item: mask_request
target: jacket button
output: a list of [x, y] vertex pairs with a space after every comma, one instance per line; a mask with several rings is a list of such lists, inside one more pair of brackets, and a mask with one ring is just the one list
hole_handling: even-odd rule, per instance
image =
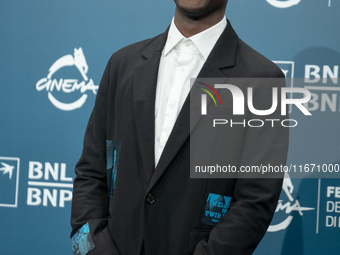
[[150, 194], [149, 194], [146, 199], [147, 203], [150, 204], [154, 204], [156, 200], [154, 196]]

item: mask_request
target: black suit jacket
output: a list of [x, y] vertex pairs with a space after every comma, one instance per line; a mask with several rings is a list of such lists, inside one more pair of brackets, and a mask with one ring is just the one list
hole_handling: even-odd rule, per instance
[[[190, 139], [194, 136], [193, 131], [190, 135], [190, 99], [186, 100], [156, 168], [154, 164], [154, 130], [155, 94], [160, 56], [167, 37], [167, 31], [158, 36], [126, 47], [113, 54], [102, 77], [95, 105], [87, 127], [82, 155], [76, 167], [76, 177], [74, 183], [71, 224], [73, 236], [81, 226], [88, 222], [95, 248], [87, 254], [102, 254], [139, 255], [143, 245], [146, 255], [178, 255], [251, 254], [265, 233], [272, 218], [281, 189], [282, 179], [191, 179], [189, 171], [190, 157]], [[198, 76], [208, 78], [244, 77], [277, 78], [284, 77], [279, 68], [240, 40], [228, 21], [228, 25], [216, 44]], [[231, 133], [225, 132], [219, 139], [225, 146], [225, 158], [234, 165], [285, 164], [288, 146], [288, 132], [286, 128], [246, 128]], [[212, 225], [203, 219], [209, 205], [210, 194], [217, 194], [228, 212]], [[259, 104], [271, 102], [271, 92], [258, 87], [255, 100]], [[250, 113], [246, 110], [246, 118], [258, 118]], [[279, 113], [275, 112], [271, 118], [282, 119]], [[228, 198], [232, 199], [230, 207], [226, 207]], [[112, 162], [113, 150], [116, 154]], [[112, 173], [116, 166], [116, 174]]]

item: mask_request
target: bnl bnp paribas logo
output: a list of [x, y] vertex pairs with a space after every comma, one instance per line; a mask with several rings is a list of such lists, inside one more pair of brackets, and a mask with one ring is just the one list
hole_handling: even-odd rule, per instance
[[[340, 90], [339, 83], [339, 65], [330, 65], [306, 64], [303, 67], [304, 72], [303, 77], [305, 78], [294, 78], [295, 62], [293, 61], [272, 61], [279, 66], [284, 73], [287, 79], [287, 87], [292, 88], [296, 86], [302, 86], [310, 92], [310, 98], [307, 102], [303, 104], [306, 109], [311, 113], [316, 112], [325, 112], [340, 113], [340, 98], [339, 94]], [[292, 108], [290, 105], [289, 112], [292, 112]]]
[[11, 157], [0, 157], [0, 207], [18, 207], [18, 200], [19, 180], [19, 169], [20, 159]]
[[[94, 84], [93, 80], [88, 78], [87, 74], [88, 70], [88, 66], [81, 46], [79, 49], [74, 49], [74, 53], [72, 56], [71, 54], [63, 56], [53, 63], [49, 70], [47, 77], [40, 79], [36, 84], [37, 91], [47, 91], [47, 96], [50, 102], [57, 108], [64, 111], [71, 111], [82, 107], [88, 98], [88, 91], [92, 94], [96, 94], [99, 86]], [[77, 74], [81, 79], [74, 78]], [[78, 74], [73, 71], [80, 72]]]
[[[73, 178], [66, 175], [66, 163], [54, 163], [46, 162], [44, 163], [36, 161], [29, 161], [28, 166], [28, 177], [27, 200], [27, 206], [42, 206], [46, 207], [50, 206], [58, 208], [63, 208], [72, 201]], [[19, 177], [19, 171], [20, 159], [13, 157], [0, 157], [0, 207], [10, 207], [14, 208], [18, 207]]]

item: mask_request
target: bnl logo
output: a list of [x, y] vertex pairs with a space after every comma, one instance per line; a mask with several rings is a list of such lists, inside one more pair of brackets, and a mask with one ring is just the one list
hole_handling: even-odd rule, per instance
[[17, 207], [18, 203], [19, 176], [19, 168], [20, 160], [19, 158], [5, 157], [0, 157], [0, 207]]

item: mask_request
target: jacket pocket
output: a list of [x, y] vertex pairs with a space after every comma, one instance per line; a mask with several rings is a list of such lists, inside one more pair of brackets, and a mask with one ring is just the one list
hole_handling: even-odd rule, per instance
[[208, 240], [210, 233], [211, 229], [192, 229], [190, 232], [189, 246], [188, 250], [190, 254], [193, 254], [197, 245], [200, 241], [205, 239]]

